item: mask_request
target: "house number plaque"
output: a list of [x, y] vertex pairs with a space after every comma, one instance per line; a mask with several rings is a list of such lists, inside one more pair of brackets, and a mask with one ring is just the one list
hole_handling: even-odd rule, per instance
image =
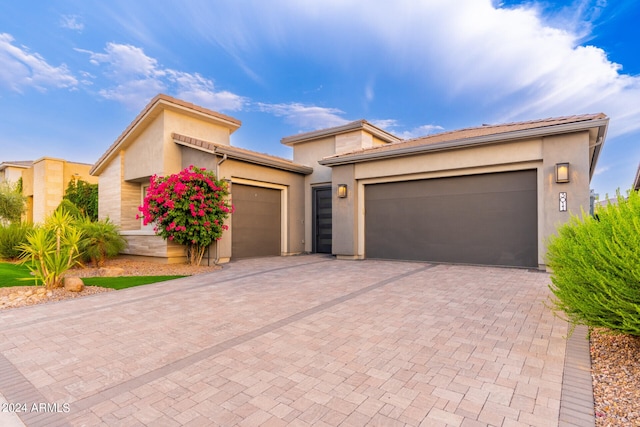
[[559, 208], [560, 212], [564, 212], [567, 211], [567, 193], [565, 192], [560, 192], [559, 195]]

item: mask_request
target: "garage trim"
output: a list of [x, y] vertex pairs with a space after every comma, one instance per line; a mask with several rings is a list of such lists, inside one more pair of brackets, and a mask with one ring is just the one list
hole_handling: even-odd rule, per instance
[[231, 180], [231, 184], [238, 184], [258, 187], [274, 189], [280, 190], [281, 200], [281, 255], [288, 252], [288, 211], [287, 207], [288, 193], [288, 186], [242, 178], [232, 177]]

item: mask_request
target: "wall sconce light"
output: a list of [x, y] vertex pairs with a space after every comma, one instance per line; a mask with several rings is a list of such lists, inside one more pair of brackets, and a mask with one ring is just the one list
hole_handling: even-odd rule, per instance
[[347, 185], [345, 184], [339, 184], [338, 186], [338, 190], [337, 194], [339, 198], [346, 198], [348, 194], [347, 189]]
[[558, 163], [555, 170], [556, 174], [556, 183], [566, 183], [570, 182], [569, 165], [569, 163]]

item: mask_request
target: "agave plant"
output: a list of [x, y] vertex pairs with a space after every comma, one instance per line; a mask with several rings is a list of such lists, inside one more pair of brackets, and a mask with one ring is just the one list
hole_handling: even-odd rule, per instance
[[68, 213], [61, 211], [55, 211], [47, 220], [43, 226], [37, 227], [27, 235], [27, 242], [20, 246], [22, 253], [20, 259], [33, 273], [37, 282], [43, 284], [47, 289], [51, 289], [62, 286], [63, 274], [76, 264], [80, 255], [79, 248], [83, 235], [81, 230], [75, 226], [72, 218]]

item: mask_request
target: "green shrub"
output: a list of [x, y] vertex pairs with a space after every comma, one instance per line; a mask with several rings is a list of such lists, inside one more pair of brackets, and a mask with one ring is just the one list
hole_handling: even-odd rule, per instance
[[25, 209], [26, 198], [22, 194], [20, 188], [21, 184], [13, 184], [4, 180], [0, 180], [0, 223], [11, 222], [18, 222]]
[[87, 216], [93, 221], [98, 221], [98, 184], [91, 184], [88, 182], [81, 179], [72, 179], [69, 183], [65, 192], [64, 199], [69, 201], [77, 207], [83, 216]]
[[62, 200], [56, 209], [56, 211], [60, 211], [65, 212], [71, 216], [72, 220], [80, 220], [84, 219], [84, 215], [80, 209], [71, 201], [67, 199], [62, 199]]
[[50, 289], [62, 286], [63, 275], [68, 269], [75, 265], [79, 258], [79, 245], [82, 238], [82, 233], [68, 213], [57, 209], [45, 222], [44, 226], [37, 227], [27, 234], [27, 242], [19, 246], [22, 251], [21, 260], [33, 272], [36, 279]]
[[126, 242], [119, 232], [119, 227], [108, 219], [95, 222], [92, 222], [87, 218], [77, 224], [82, 231], [83, 237], [80, 243], [80, 250], [82, 254], [83, 260], [92, 262], [95, 266], [100, 267], [104, 265], [104, 262], [107, 258], [117, 256], [126, 246]]
[[27, 242], [27, 235], [33, 228], [32, 224], [15, 222], [5, 226], [0, 226], [0, 258], [13, 260], [19, 258], [22, 251], [19, 246]]
[[553, 272], [551, 290], [554, 295], [553, 307], [556, 312], [564, 312], [572, 324], [582, 324], [592, 327], [605, 327], [614, 332], [640, 336], [640, 194], [632, 191], [626, 201], [618, 193], [618, 205], [611, 204], [597, 210], [595, 216], [581, 219], [574, 217], [558, 230], [558, 236], [551, 239], [548, 246], [547, 263]]

